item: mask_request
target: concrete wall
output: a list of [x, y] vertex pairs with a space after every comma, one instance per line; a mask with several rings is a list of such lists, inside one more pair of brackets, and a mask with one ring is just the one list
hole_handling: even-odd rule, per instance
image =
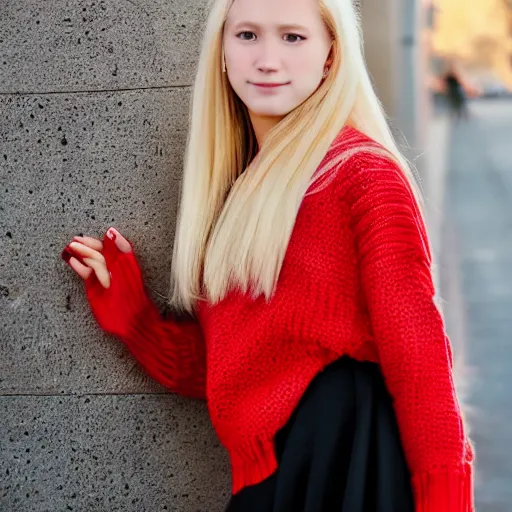
[[0, 422], [0, 512], [57, 512], [69, 510], [93, 512], [222, 511], [231, 491], [227, 459], [212, 430], [204, 404], [171, 395], [144, 376], [122, 344], [99, 331], [85, 299], [82, 281], [60, 260], [60, 251], [76, 233], [100, 236], [112, 224], [133, 240], [150, 288], [167, 295], [177, 193], [187, 126], [187, 108], [207, 0], [51, 0], [3, 0], [0, 4]]
[[[121, 343], [104, 335], [97, 327], [85, 299], [82, 283], [60, 259], [60, 252], [75, 233], [100, 237], [111, 224], [133, 241], [147, 281], [157, 303], [167, 291], [178, 186], [187, 127], [187, 109], [207, 0], [2, 0], [0, 8], [0, 313], [0, 512], [121, 511], [222, 511], [230, 493], [227, 457], [212, 432], [204, 404], [171, 396], [141, 373]], [[364, 1], [368, 62], [387, 108], [397, 106], [397, 90], [387, 83], [395, 68], [390, 28], [397, 24], [379, 2]]]
[[363, 0], [362, 5], [362, 15], [365, 44], [365, 54], [368, 67], [378, 93], [395, 134], [401, 140], [402, 136], [406, 139], [409, 149], [402, 148], [409, 158], [416, 158], [426, 146], [430, 119], [429, 100], [427, 86], [427, 57], [421, 28], [424, 24], [425, 0]]
[[388, 115], [393, 119], [397, 117], [403, 71], [399, 57], [399, 51], [401, 27], [399, 13], [403, 0], [362, 0], [361, 11], [363, 25], [365, 57], [368, 67], [381, 101]]

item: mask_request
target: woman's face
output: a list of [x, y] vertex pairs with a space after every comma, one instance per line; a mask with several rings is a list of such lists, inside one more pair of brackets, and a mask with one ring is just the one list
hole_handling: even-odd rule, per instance
[[234, 0], [227, 17], [224, 32], [224, 49], [227, 72], [230, 83], [236, 93], [247, 107], [252, 118], [282, 118], [306, 100], [320, 85], [331, 45], [331, 37], [320, 15], [318, 0]]

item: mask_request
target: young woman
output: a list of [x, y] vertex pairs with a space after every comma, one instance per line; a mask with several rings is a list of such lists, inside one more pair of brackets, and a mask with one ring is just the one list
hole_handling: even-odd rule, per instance
[[233, 492], [228, 511], [335, 512], [466, 512], [473, 510], [472, 471], [473, 454], [461, 417], [452, 379], [452, 354], [440, 314], [433, 301], [434, 291], [430, 270], [431, 256], [413, 177], [394, 142], [364, 65], [357, 14], [350, 0], [215, 0], [211, 6], [196, 78], [173, 263], [173, 298], [174, 316], [163, 319], [147, 293], [131, 243], [111, 227], [102, 240], [78, 236], [63, 252], [71, 267], [84, 281], [92, 311], [103, 330], [120, 338], [154, 379], [179, 394], [206, 399], [215, 430], [230, 455]]

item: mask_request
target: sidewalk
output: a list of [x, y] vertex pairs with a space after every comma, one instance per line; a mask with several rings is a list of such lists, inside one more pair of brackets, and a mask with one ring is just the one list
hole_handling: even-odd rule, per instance
[[[461, 286], [465, 315], [464, 357], [467, 387], [465, 401], [470, 407], [465, 407], [470, 419], [471, 435], [476, 451], [475, 489], [476, 509], [480, 512], [510, 512], [512, 508], [512, 395], [512, 347], [510, 335], [512, 331], [512, 176], [512, 153], [510, 147], [512, 136], [512, 102], [508, 99], [470, 101], [470, 118], [453, 128], [445, 204], [448, 233], [444, 238], [454, 247], [442, 252], [456, 255], [456, 268]], [[442, 282], [450, 282], [453, 276], [448, 274]]]
[[450, 137], [451, 133], [449, 115], [445, 112], [436, 112], [433, 116], [429, 127], [426, 154], [426, 164], [424, 168], [424, 176], [422, 176], [422, 183], [426, 212], [426, 219], [430, 242], [433, 250], [435, 263], [434, 270], [434, 277], [437, 290], [440, 286], [437, 262], [442, 250], [442, 227], [445, 195], [446, 177], [449, 155]]
[[452, 126], [449, 112], [438, 104], [435, 106], [428, 133], [426, 152], [426, 159], [422, 181], [427, 227], [434, 260], [432, 270], [436, 293], [436, 302], [443, 315], [454, 356], [454, 380], [463, 411], [467, 409], [466, 400], [467, 390], [467, 370], [465, 354], [466, 339], [464, 307], [457, 248], [454, 242], [453, 230], [446, 213], [447, 187], [452, 141]]

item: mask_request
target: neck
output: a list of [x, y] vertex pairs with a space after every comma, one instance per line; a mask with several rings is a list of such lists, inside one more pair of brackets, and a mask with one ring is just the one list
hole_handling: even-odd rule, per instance
[[261, 147], [269, 131], [274, 127], [282, 120], [284, 116], [262, 116], [249, 112], [249, 116], [255, 133], [259, 149]]

